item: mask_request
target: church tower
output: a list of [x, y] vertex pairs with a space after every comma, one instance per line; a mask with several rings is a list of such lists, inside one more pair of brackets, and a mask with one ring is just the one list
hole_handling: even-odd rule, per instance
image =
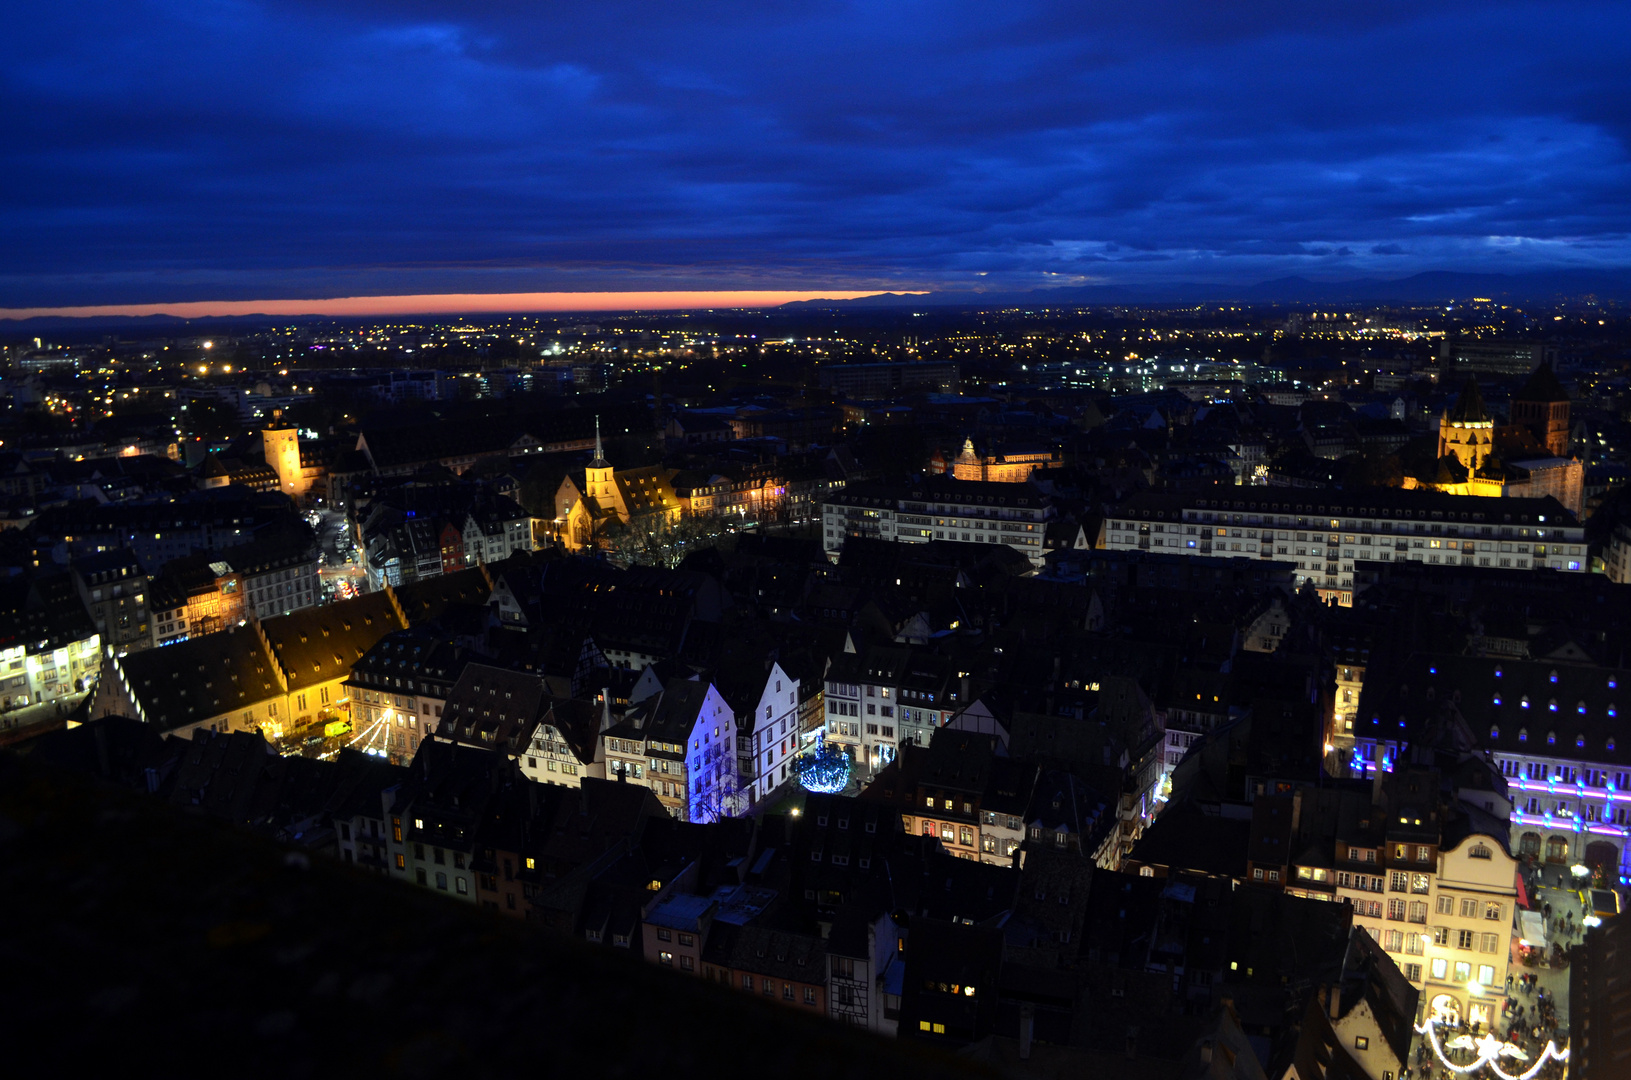
[[614, 501], [614, 469], [604, 457], [599, 418], [596, 416], [596, 429], [595, 456], [586, 468], [585, 478], [586, 482], [585, 495], [602, 510], [610, 509]]
[[1525, 427], [1556, 457], [1566, 457], [1570, 442], [1571, 408], [1569, 396], [1556, 377], [1549, 363], [1543, 361], [1534, 371], [1524, 386], [1512, 399], [1511, 418], [1512, 425]]
[[1438, 446], [1438, 458], [1453, 455], [1469, 474], [1475, 472], [1493, 450], [1494, 424], [1485, 410], [1475, 377], [1470, 376], [1461, 393], [1452, 406], [1446, 409], [1441, 418]]

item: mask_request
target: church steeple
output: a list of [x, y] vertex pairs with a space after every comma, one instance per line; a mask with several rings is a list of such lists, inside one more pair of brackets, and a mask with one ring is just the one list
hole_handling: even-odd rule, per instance
[[598, 414], [595, 418], [595, 449], [594, 458], [589, 465], [591, 469], [611, 467], [605, 459], [603, 448], [599, 417]]
[[596, 417], [595, 455], [586, 468], [585, 477], [585, 495], [603, 509], [610, 505], [613, 495], [613, 484], [614, 470], [610, 463], [605, 459], [598, 415]]

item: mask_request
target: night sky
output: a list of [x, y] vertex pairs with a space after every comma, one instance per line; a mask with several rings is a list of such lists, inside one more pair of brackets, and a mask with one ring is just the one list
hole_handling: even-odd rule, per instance
[[1315, 277], [1401, 276], [1427, 269], [1499, 271], [1631, 265], [1631, 3], [1159, 2], [635, 2], [276, 0], [59, 0], [8, 5], [0, 93], [0, 307], [416, 293], [655, 289], [955, 289], [1165, 281], [1250, 282], [1291, 274]]

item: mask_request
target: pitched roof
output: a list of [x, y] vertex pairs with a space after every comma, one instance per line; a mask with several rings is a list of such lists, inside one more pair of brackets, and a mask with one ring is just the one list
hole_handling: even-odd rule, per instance
[[1568, 393], [1557, 379], [1550, 363], [1544, 361], [1534, 369], [1524, 386], [1513, 396], [1513, 401], [1532, 402], [1565, 402], [1570, 400]]
[[349, 676], [352, 665], [389, 633], [406, 628], [388, 594], [376, 593], [266, 619], [260, 625], [286, 676], [290, 693]]
[[111, 661], [141, 713], [140, 718], [162, 730], [171, 730], [244, 708], [282, 693], [272, 658], [259, 635], [250, 627], [233, 626], [223, 631], [194, 638], [164, 647], [134, 652]]
[[1447, 419], [1453, 423], [1486, 423], [1491, 420], [1485, 409], [1482, 397], [1479, 390], [1476, 377], [1470, 375], [1455, 403], [1446, 412]]

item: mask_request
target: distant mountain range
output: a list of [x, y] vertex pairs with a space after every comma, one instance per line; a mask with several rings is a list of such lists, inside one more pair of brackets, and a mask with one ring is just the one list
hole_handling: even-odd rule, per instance
[[1631, 301], [1631, 269], [1621, 270], [1570, 270], [1507, 275], [1432, 271], [1397, 279], [1363, 278], [1340, 281], [1317, 281], [1299, 277], [1287, 277], [1251, 285], [1223, 285], [1186, 282], [1133, 285], [1076, 286], [1018, 292], [936, 292], [920, 295], [887, 293], [850, 300], [802, 300], [783, 305], [783, 309], [816, 308], [1095, 306], [1124, 304], [1211, 303], [1289, 304], [1393, 303], [1424, 304], [1483, 297], [1510, 303], [1544, 303], [1595, 296], [1602, 300]]

